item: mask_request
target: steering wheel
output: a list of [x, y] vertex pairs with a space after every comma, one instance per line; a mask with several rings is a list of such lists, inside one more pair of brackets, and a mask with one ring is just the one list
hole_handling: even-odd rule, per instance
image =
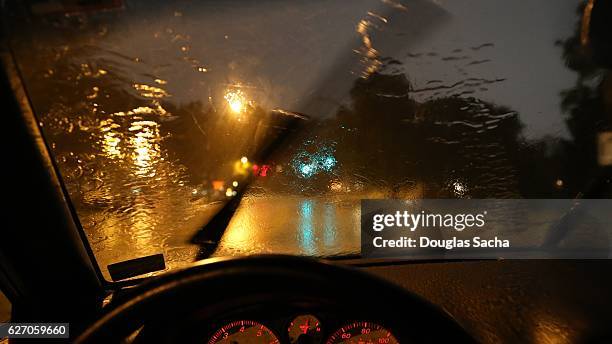
[[[215, 259], [211, 262], [172, 272], [146, 282], [133, 290], [134, 297], [112, 308], [98, 319], [77, 338], [75, 343], [118, 342], [132, 334], [144, 324], [162, 324], [196, 312], [212, 319], [216, 316], [255, 305], [265, 308], [275, 305], [304, 304], [323, 306], [354, 318], [363, 316], [373, 319], [391, 329], [398, 342], [437, 342], [470, 343], [475, 342], [465, 330], [448, 314], [420, 297], [383, 280], [352, 268], [342, 267], [330, 263], [304, 257], [267, 255], [224, 259]], [[201, 343], [208, 338], [200, 338]]]

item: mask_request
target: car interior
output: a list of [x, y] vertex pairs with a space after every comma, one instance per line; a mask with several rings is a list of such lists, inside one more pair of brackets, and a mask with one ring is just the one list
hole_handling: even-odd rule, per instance
[[[0, 239], [0, 343], [45, 342], [96, 343], [249, 343], [286, 344], [381, 343], [612, 343], [612, 266], [607, 223], [595, 239], [606, 248], [602, 257], [584, 253], [552, 259], [503, 256], [459, 258], [443, 254], [413, 257], [369, 256], [363, 249], [363, 199], [521, 199], [608, 200], [612, 195], [612, 39], [612, 2], [605, 0], [530, 1], [446, 0], [215, 0], [207, 1], [81, 0], [2, 1], [0, 84], [4, 119], [5, 219]], [[512, 234], [525, 245], [518, 253], [562, 246], [579, 231], [571, 221], [532, 240], [533, 228], [514, 228]], [[68, 331], [53, 339], [31, 336], [31, 324], [69, 324]], [[23, 324], [24, 336], [1, 332], [11, 324]]]

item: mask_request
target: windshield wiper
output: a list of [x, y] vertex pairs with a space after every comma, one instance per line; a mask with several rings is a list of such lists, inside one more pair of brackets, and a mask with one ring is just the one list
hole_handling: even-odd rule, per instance
[[[195, 260], [201, 260], [209, 257], [217, 247], [220, 240], [236, 211], [246, 191], [256, 178], [251, 174], [241, 183], [241, 187], [236, 189], [236, 194], [229, 201], [222, 205], [220, 210], [189, 240], [193, 244], [199, 245], [200, 249]], [[310, 118], [303, 114], [279, 109], [275, 109], [271, 113], [287, 120], [285, 128], [266, 145], [255, 153], [254, 160], [264, 162], [269, 161], [284, 147], [288, 144], [289, 139], [294, 137], [303, 130]]]
[[[413, 44], [427, 37], [427, 32], [432, 32], [450, 19], [449, 14], [442, 8], [436, 4], [427, 0], [418, 0], [409, 8], [393, 1], [381, 4], [379, 11], [367, 12], [361, 23], [367, 23], [367, 32], [358, 31], [353, 41], [355, 49], [348, 49], [339, 56], [334, 56], [336, 62], [331, 67], [328, 73], [323, 73], [323, 78], [316, 83], [315, 93], [303, 98], [304, 103], [298, 105], [297, 108], [310, 114], [317, 114], [317, 118], [324, 118], [335, 112], [338, 108], [340, 100], [349, 93], [354, 84], [359, 71], [369, 70], [373, 66], [381, 62], [379, 52], [387, 56], [395, 56], [400, 49], [407, 49], [407, 42]], [[231, 219], [234, 215], [246, 190], [253, 180], [251, 175], [243, 185], [229, 201], [223, 205], [210, 221], [191, 238], [190, 242], [201, 247], [196, 259], [200, 260], [209, 257], [217, 247], [220, 240]], [[285, 147], [287, 138], [293, 133], [292, 137], [298, 136], [297, 126], [307, 120], [307, 116], [297, 113], [281, 110], [273, 110], [277, 115], [286, 116], [290, 119], [289, 127], [278, 136], [266, 147], [258, 152], [257, 161], [268, 161], [281, 147]], [[370, 20], [375, 21], [392, 22], [396, 25], [392, 31], [400, 30], [405, 35], [390, 34], [384, 30], [379, 29], [377, 25], [370, 23]], [[373, 56], [354, 53], [357, 51], [372, 47], [363, 45], [365, 40], [376, 42], [377, 53]]]

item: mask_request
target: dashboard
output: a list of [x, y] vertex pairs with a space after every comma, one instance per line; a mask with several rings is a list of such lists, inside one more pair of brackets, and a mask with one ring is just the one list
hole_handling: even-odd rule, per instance
[[[145, 325], [134, 342], [193, 342], [215, 344], [249, 343], [254, 344], [332, 344], [343, 343], [366, 344], [394, 344], [400, 341], [401, 331], [395, 331], [396, 325], [391, 325], [379, 317], [368, 317], [352, 310], [352, 317], [348, 312], [322, 307], [313, 307], [312, 303], [300, 305], [295, 304], [273, 305], [268, 303], [264, 305], [251, 305], [221, 317], [217, 315], [211, 318], [204, 310], [188, 314], [173, 321], [164, 321]], [[400, 342], [412, 342], [407, 337]]]
[[390, 330], [379, 324], [369, 321], [350, 321], [341, 325], [336, 321], [331, 321], [327, 323], [333, 327], [326, 326], [317, 315], [309, 314], [299, 314], [290, 319], [280, 319], [263, 324], [262, 322], [251, 320], [237, 320], [229, 322], [216, 330], [208, 340], [207, 344], [246, 343], [277, 344], [281, 343], [296, 344], [334, 344], [339, 343], [390, 344], [399, 343]]
[[[611, 269], [612, 263], [607, 260], [593, 261], [492, 261], [452, 262], [429, 264], [389, 264], [360, 267], [363, 271], [410, 290], [448, 311], [478, 342], [487, 343], [512, 342], [548, 342], [542, 339], [565, 338], [569, 342], [612, 342], [609, 329], [612, 300], [609, 296], [612, 280], [609, 274], [600, 273]], [[317, 292], [331, 289], [322, 284], [340, 274], [336, 271], [317, 283], [287, 283], [286, 278], [264, 287], [285, 284], [263, 296], [246, 292], [260, 283], [222, 284], [232, 298], [222, 299], [216, 296], [211, 299], [206, 287], [197, 288], [197, 294], [209, 301], [204, 308], [194, 305], [199, 311], [169, 315], [158, 308], [151, 313], [154, 319], [166, 315], [165, 321], [146, 323], [134, 342], [148, 342], [251, 343], [404, 343], [441, 342], [433, 338], [438, 334], [450, 333], [448, 327], [439, 321], [416, 322], [427, 316], [417, 304], [406, 304], [394, 294], [392, 304], [401, 308], [404, 312], [390, 312], [379, 299], [374, 305], [367, 303], [374, 296], [392, 293], [363, 294], [355, 291], [365, 283], [343, 282], [334, 285], [354, 285], [343, 290], [348, 299], [343, 302], [341, 293], [329, 298], [313, 297]], [[300, 287], [310, 290], [291, 294], [282, 291]], [[213, 299], [229, 308], [212, 307]], [[416, 338], [420, 332], [425, 332], [424, 336]], [[562, 284], [570, 287], [559, 288]]]
[[448, 342], [459, 343], [474, 343], [473, 339], [448, 313], [424, 299], [382, 279], [349, 267], [304, 257], [271, 255], [232, 258], [213, 260], [149, 280], [116, 296], [100, 318], [76, 339], [75, 343], [115, 342], [120, 338], [129, 338], [128, 343], [200, 343], [327, 344], [340, 343], [375, 344]]

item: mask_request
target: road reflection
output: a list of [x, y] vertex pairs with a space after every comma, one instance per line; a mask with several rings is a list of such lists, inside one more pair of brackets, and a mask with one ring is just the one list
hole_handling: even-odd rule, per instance
[[331, 256], [356, 254], [360, 251], [359, 211], [360, 199], [348, 200], [335, 200], [327, 198], [282, 197], [278, 196], [246, 196], [242, 201], [240, 206], [225, 232], [213, 256], [241, 255], [246, 254], [269, 253], [297, 254], [312, 256]]

